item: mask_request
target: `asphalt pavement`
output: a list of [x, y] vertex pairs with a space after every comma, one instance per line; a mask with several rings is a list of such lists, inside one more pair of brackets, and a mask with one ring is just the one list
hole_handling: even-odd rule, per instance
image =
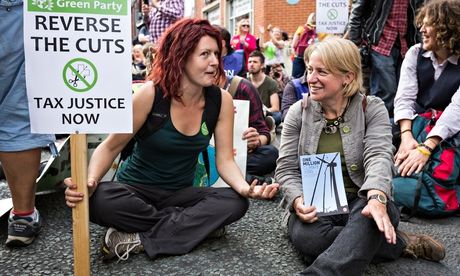
[[[182, 256], [165, 256], [152, 261], [144, 254], [132, 255], [128, 261], [107, 263], [102, 262], [99, 248], [105, 229], [94, 224], [90, 224], [91, 268], [92, 275], [294, 275], [304, 269], [305, 265], [286, 237], [280, 223], [279, 197], [272, 201], [251, 200], [249, 210], [245, 217], [228, 227], [226, 236], [219, 239], [208, 239], [190, 253]], [[7, 235], [7, 215], [3, 216], [0, 221], [0, 275], [73, 275], [73, 267], [72, 218], [70, 209], [65, 206], [63, 192], [39, 196], [37, 200], [37, 205], [44, 219], [44, 226], [42, 232], [30, 247], [11, 249], [3, 245]], [[446, 246], [447, 254], [445, 260], [439, 263], [402, 258], [394, 262], [375, 264], [371, 264], [364, 275], [460, 275], [460, 217], [452, 217], [441, 219], [431, 220], [413, 219], [411, 223], [402, 222], [400, 228], [404, 230], [429, 234], [442, 241]], [[4, 183], [0, 183], [0, 189], [6, 189]]]
[[[100, 244], [105, 232], [105, 228], [90, 223], [91, 275], [291, 275], [295, 275], [307, 267], [287, 238], [280, 222], [282, 211], [279, 206], [280, 196], [271, 201], [250, 200], [250, 207], [244, 218], [228, 227], [226, 236], [218, 239], [208, 239], [188, 254], [180, 256], [165, 256], [151, 261], [145, 254], [133, 255], [125, 262], [104, 263], [101, 259], [102, 255], [99, 251]], [[37, 196], [36, 205], [44, 219], [44, 227], [34, 243], [30, 247], [13, 249], [3, 246], [7, 236], [7, 214], [0, 218], [0, 275], [73, 275], [72, 217], [70, 209], [65, 206], [63, 190], [55, 193]], [[446, 245], [446, 258], [439, 263], [403, 258], [393, 262], [370, 264], [364, 275], [440, 275], [444, 276], [460, 275], [460, 216], [431, 220], [414, 218], [409, 222], [400, 222], [400, 229], [411, 232], [417, 232], [431, 235]], [[9, 197], [9, 192], [5, 182], [0, 180], [0, 199]]]

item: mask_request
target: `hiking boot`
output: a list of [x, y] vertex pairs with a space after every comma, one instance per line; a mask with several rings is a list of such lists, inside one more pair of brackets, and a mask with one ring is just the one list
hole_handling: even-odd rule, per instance
[[6, 245], [12, 247], [22, 247], [30, 245], [34, 240], [40, 231], [42, 225], [42, 221], [39, 212], [35, 209], [33, 216], [25, 216], [25, 217], [14, 215], [11, 211], [8, 220], [8, 236], [6, 241]]
[[439, 242], [427, 235], [419, 234], [414, 234], [401, 231], [398, 231], [399, 236], [402, 238], [406, 245], [403, 251], [403, 257], [422, 258], [428, 260], [437, 262], [445, 258], [445, 247]]
[[130, 252], [136, 254], [144, 251], [144, 248], [140, 240], [138, 233], [127, 233], [121, 232], [112, 227], [107, 230], [101, 248], [103, 255], [103, 260], [106, 261], [113, 259], [114, 257], [118, 257], [119, 261], [126, 261], [129, 257]]

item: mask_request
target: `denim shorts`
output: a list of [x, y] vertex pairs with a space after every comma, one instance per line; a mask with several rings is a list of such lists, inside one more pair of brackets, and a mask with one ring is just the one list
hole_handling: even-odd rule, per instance
[[23, 41], [23, 9], [22, 0], [0, 0], [0, 151], [9, 152], [27, 150], [45, 146], [54, 141], [54, 135], [46, 134], [32, 134], [30, 130], [30, 123], [25, 78], [24, 42]]

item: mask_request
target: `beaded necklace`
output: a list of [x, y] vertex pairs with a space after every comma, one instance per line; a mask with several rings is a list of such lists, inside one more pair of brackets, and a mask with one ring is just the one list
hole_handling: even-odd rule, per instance
[[[323, 129], [324, 133], [327, 134], [327, 135], [336, 133], [338, 128], [340, 127], [340, 124], [344, 122], [343, 116], [348, 108], [350, 103], [350, 99], [348, 97], [347, 103], [343, 111], [337, 118], [332, 120], [328, 120], [325, 118], [326, 125]], [[324, 113], [322, 109], [321, 111], [323, 113]]]

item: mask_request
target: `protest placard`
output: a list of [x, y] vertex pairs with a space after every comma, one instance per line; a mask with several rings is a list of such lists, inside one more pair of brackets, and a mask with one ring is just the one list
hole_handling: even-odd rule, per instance
[[348, 22], [348, 0], [316, 0], [316, 33], [343, 34], [345, 30], [346, 26]]
[[31, 122], [31, 131], [35, 133], [132, 133], [131, 80], [131, 18], [128, 1], [90, 0], [77, 1], [67, 0], [26, 0], [24, 7], [24, 35], [26, 66], [26, 81]]

